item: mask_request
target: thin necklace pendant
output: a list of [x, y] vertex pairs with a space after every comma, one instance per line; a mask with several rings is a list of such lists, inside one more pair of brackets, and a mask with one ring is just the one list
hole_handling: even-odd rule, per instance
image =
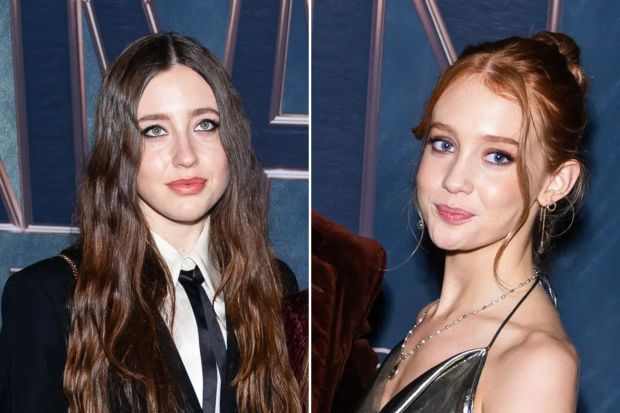
[[400, 365], [400, 361], [397, 361], [392, 367], [388, 376], [388, 379], [391, 380], [396, 376], [399, 370]]
[[[425, 319], [430, 306], [428, 306], [422, 315], [405, 337], [401, 346], [401, 350], [388, 375], [388, 379], [391, 380], [398, 374], [400, 365], [414, 355], [423, 346], [431, 339], [438, 336], [443, 332], [454, 327], [464, 320], [475, 316], [479, 313], [497, 304], [513, 293], [517, 290], [529, 284], [538, 278], [539, 274], [536, 270], [533, 276], [522, 282], [508, 292], [479, 308], [463, 315], [449, 324], [447, 324], [435, 332], [421, 339], [409, 352], [405, 352], [406, 345], [409, 338], [413, 332]], [[435, 300], [432, 304], [436, 304], [439, 300]]]

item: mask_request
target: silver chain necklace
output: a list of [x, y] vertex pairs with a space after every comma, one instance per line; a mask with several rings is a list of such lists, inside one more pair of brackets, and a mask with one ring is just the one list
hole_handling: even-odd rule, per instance
[[[418, 341], [409, 352], [405, 352], [405, 347], [409, 338], [413, 332], [424, 320], [431, 305], [429, 305], [415, 324], [408, 332], [403, 341], [398, 359], [394, 363], [390, 371], [388, 378], [391, 380], [398, 374], [400, 365], [415, 353], [430, 340], [445, 331], [455, 326], [465, 319], [475, 316], [479, 313], [501, 302], [509, 295], [529, 284], [538, 277], [539, 273], [535, 271], [533, 276], [522, 282], [512, 289], [497, 298], [477, 309], [463, 315], [427, 336]], [[439, 300], [434, 300], [431, 304], [436, 304]]]

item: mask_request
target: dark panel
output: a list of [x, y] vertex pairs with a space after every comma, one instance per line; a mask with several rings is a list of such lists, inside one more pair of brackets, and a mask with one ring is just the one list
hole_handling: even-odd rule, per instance
[[88, 149], [92, 148], [94, 139], [93, 132], [96, 101], [102, 80], [99, 62], [96, 54], [86, 16], [83, 14], [83, 47], [84, 59], [83, 66], [85, 81], [85, 92], [88, 132]]
[[24, 0], [20, 2], [22, 31], [28, 140], [28, 148], [30, 155], [30, 165], [33, 218], [33, 224], [70, 224], [73, 208], [75, 172], [73, 137], [70, 72], [68, 42], [67, 2], [60, 1], [52, 2], [45, 0]]
[[620, 204], [620, 191], [618, 167], [620, 160], [620, 149], [617, 142], [617, 124], [620, 113], [620, 49], [617, 44], [620, 37], [620, 3], [614, 0], [591, 2], [564, 0], [561, 29], [574, 37], [581, 49], [582, 64], [590, 78], [591, 86], [588, 97], [590, 121], [589, 133], [586, 146], [588, 156], [589, 188], [584, 206], [567, 238], [558, 247], [554, 273], [560, 311], [566, 329], [578, 352], [580, 360], [580, 395], [577, 409], [579, 413], [614, 413], [620, 411], [620, 358], [617, 354], [620, 337], [620, 281], [619, 277], [620, 259], [620, 216], [617, 212]]
[[312, 123], [313, 127], [312, 148], [313, 157], [312, 180], [312, 193], [313, 207], [328, 218], [344, 225], [354, 232], [358, 229], [361, 188], [361, 172], [363, 156], [371, 23], [372, 19], [372, 2], [350, 2], [327, 1], [314, 3], [312, 66]]
[[388, 2], [386, 6], [381, 94], [381, 107], [378, 133], [375, 208], [373, 236], [389, 252], [387, 266], [390, 270], [386, 273], [382, 292], [374, 307], [372, 346], [391, 349], [410, 328], [415, 313], [438, 295], [440, 274], [428, 259], [427, 248], [419, 251], [409, 258], [416, 245], [420, 231], [416, 228], [417, 214], [411, 202], [415, 171], [422, 149], [419, 141], [412, 136], [411, 127], [418, 123], [423, 113], [424, 106], [441, 71], [437, 65], [425, 31], [413, 3], [409, 2]]
[[153, 3], [160, 32], [175, 31], [195, 38], [217, 55], [222, 62], [224, 57], [230, 5], [231, 1], [227, 0], [212, 1], [196, 0], [183, 0], [183, 7], [179, 7], [179, 0], [159, 0]]
[[242, 2], [234, 61], [233, 80], [244, 101], [246, 110], [252, 125], [253, 145], [263, 166], [269, 168], [308, 169], [308, 126], [276, 125], [269, 125], [269, 106], [271, 95], [275, 50], [280, 4], [278, 0]]
[[0, 223], [9, 223], [9, 218], [3, 202], [0, 202]]
[[112, 62], [125, 48], [131, 42], [149, 33], [145, 15], [140, 1], [114, 0], [100, 0], [91, 2], [95, 12], [108, 62]]
[[282, 105], [282, 112], [288, 114], [308, 114], [308, 84], [309, 78], [308, 55], [308, 27], [304, 2], [307, 0], [292, 0], [290, 26], [287, 53]]
[[479, 43], [483, 41], [494, 40], [516, 35], [525, 37], [542, 30], [546, 30], [548, 1], [534, 0], [512, 0], [508, 2], [489, 0], [464, 1], [460, 0], [442, 0], [437, 3], [456, 52], [458, 55], [466, 45]]
[[[11, 10], [11, 6], [8, 2], [4, 2], [0, 7], [0, 49], [4, 52], [0, 60], [0, 102], [0, 169], [3, 169], [7, 176], [8, 180], [14, 180], [17, 176], [19, 168], [18, 152], [16, 143], [17, 123], [16, 115], [15, 82], [13, 71], [14, 63], [12, 53], [13, 41], [11, 31], [12, 27]], [[0, 194], [0, 223], [7, 223], [9, 219], [5, 203], [9, 201]], [[12, 190], [18, 192], [16, 196], [21, 197], [20, 191], [17, 187]]]
[[270, 239], [279, 258], [287, 263], [296, 275], [300, 289], [308, 288], [308, 282], [309, 278], [308, 269], [308, 181], [300, 179], [270, 179], [269, 210], [269, 227]]

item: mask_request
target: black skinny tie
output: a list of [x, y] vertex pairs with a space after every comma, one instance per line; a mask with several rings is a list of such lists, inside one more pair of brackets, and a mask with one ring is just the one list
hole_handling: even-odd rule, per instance
[[190, 301], [195, 317], [198, 329], [199, 341], [203, 378], [203, 413], [214, 413], [217, 397], [217, 370], [219, 366], [222, 388], [225, 384], [226, 348], [213, 306], [202, 286], [204, 279], [197, 265], [193, 271], [180, 271], [179, 281], [184, 288]]

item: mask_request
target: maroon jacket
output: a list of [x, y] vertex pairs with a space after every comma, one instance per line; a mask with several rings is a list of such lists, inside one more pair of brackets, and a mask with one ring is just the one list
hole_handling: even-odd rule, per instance
[[386, 259], [385, 251], [376, 241], [358, 236], [354, 236], [345, 228], [329, 221], [314, 211], [312, 217], [312, 413], [342, 412], [351, 411], [368, 390], [375, 376], [377, 361], [376, 355], [365, 336], [371, 331], [367, 319], [373, 304], [381, 288]]

